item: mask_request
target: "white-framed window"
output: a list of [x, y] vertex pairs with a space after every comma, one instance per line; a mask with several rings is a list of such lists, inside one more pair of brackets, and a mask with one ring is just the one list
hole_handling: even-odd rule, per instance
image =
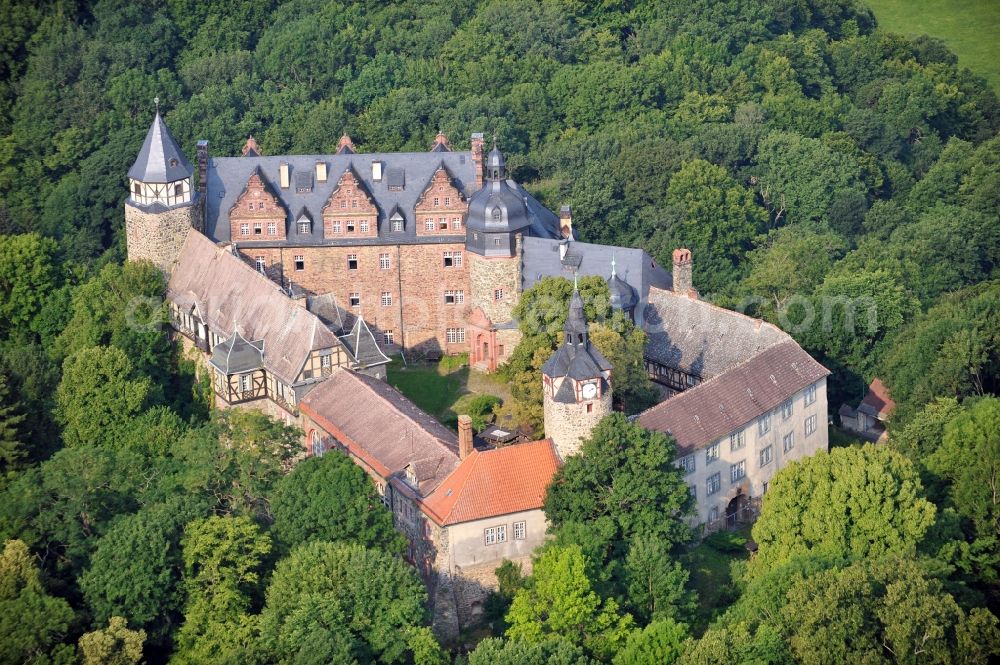
[[384, 308], [392, 305], [392, 297], [391, 292], [381, 292], [381, 304]]
[[277, 224], [274, 222], [268, 222], [267, 227], [267, 231], [268, 235], [277, 235]]
[[294, 255], [294, 271], [304, 271], [304, 255]]
[[390, 330], [385, 330], [387, 331], [383, 331], [383, 340], [384, 344], [389, 345], [394, 344], [394, 331]]
[[262, 230], [263, 228], [261, 223], [255, 223], [254, 226], [254, 234], [257, 235], [261, 235], [263, 231]]
[[446, 208], [451, 206], [451, 198], [449, 197], [445, 197], [444, 201], [446, 202], [444, 204]]
[[444, 300], [445, 304], [464, 304], [464, 290], [446, 290], [444, 293]]
[[350, 306], [355, 307], [360, 307], [360, 293], [356, 292], [349, 293], [349, 300]]
[[806, 387], [804, 397], [804, 402], [806, 406], [810, 405], [814, 403], [816, 399], [816, 384]]
[[390, 255], [387, 253], [380, 253], [379, 258], [379, 263], [380, 269], [384, 270], [388, 270], [391, 266]]
[[707, 447], [705, 455], [706, 459], [706, 465], [710, 464], [718, 459], [720, 455], [720, 447], [719, 442], [715, 442]]
[[321, 368], [326, 369], [330, 369], [332, 366], [332, 358], [331, 354], [325, 354], [320, 356], [321, 362]]
[[358, 261], [357, 254], [348, 254], [347, 257], [348, 270], [358, 270]]
[[495, 289], [494, 294], [494, 300], [497, 301], [502, 301], [504, 297], [504, 290], [502, 289]]
[[298, 234], [308, 234], [310, 231], [310, 227], [311, 225], [309, 221], [300, 221], [297, 223], [298, 229]]
[[760, 467], [763, 467], [769, 464], [773, 459], [773, 447], [771, 444], [760, 450], [759, 456], [760, 458]]
[[438, 197], [434, 197], [433, 200], [433, 206], [435, 207], [439, 207], [440, 205], [440, 198]]
[[456, 217], [452, 219], [452, 226], [453, 230], [457, 231], [461, 230], [462, 226], [462, 221], [460, 217]]
[[708, 519], [709, 523], [718, 521], [719, 517], [719, 509], [717, 506], [710, 509]]
[[684, 471], [685, 475], [689, 475], [695, 472], [695, 455], [690, 455], [677, 460], [676, 466]]
[[499, 525], [492, 527], [488, 527], [484, 529], [484, 540], [486, 545], [490, 545], [499, 543], [506, 542], [506, 525]]
[[266, 269], [266, 260], [264, 256], [256, 256], [255, 259], [255, 267], [259, 272], [264, 273]]
[[402, 219], [392, 219], [391, 222], [391, 232], [399, 232], [403, 231], [403, 225], [404, 223]]
[[[443, 265], [445, 268], [454, 267], [461, 265], [461, 253], [457, 252], [445, 251], [443, 254]], [[456, 264], [456, 254], [458, 255], [458, 260]]]
[[789, 432], [783, 436], [783, 451], [786, 452], [790, 451], [794, 446], [794, 432]]
[[425, 231], [434, 231], [435, 229], [435, 224], [433, 219], [429, 218], [425, 220]]
[[367, 233], [369, 230], [369, 223], [366, 221], [361, 221], [359, 227], [360, 225], [360, 232], [363, 233]]
[[341, 233], [342, 229], [342, 222], [340, 221], [333, 221], [332, 224], [332, 232], [335, 233]]
[[250, 227], [248, 223], [241, 223], [240, 226], [240, 235], [245, 236], [249, 236], [250, 232]]
[[446, 338], [448, 343], [464, 343], [466, 339], [466, 332], [464, 328], [446, 328]]
[[817, 423], [817, 415], [812, 415], [805, 419], [805, 434], [807, 437], [816, 431]]
[[239, 388], [241, 392], [247, 392], [251, 390], [252, 384], [251, 375], [248, 373], [239, 375]]
[[758, 435], [762, 436], [766, 434], [770, 431], [771, 425], [771, 414], [767, 413], [760, 417], [758, 421]]
[[463, 256], [461, 251], [455, 251], [452, 253], [453, 265], [455, 267], [461, 267], [463, 262]]
[[786, 420], [792, 416], [793, 412], [793, 401], [790, 399], [781, 404], [781, 412], [782, 420]]
[[340, 203], [340, 208], [342, 209], [346, 209], [347, 205], [347, 204], [346, 200], [341, 200]]
[[513, 522], [513, 538], [516, 540], [524, 540], [526, 536], [526, 522], [524, 521]]
[[443, 231], [448, 229], [448, 225], [447, 218], [438, 218], [438, 223], [439, 229]]
[[745, 460], [741, 460], [740, 462], [731, 465], [731, 482], [735, 483], [745, 477], [746, 473], [746, 467]]
[[351, 221], [347, 221], [346, 224], [346, 232], [349, 233], [354, 233], [356, 228], [356, 226], [355, 222]]
[[731, 450], [734, 451], [738, 450], [744, 447], [746, 443], [745, 430], [740, 430], [740, 431], [731, 433], [730, 438]]
[[721, 477], [719, 471], [718, 473], [713, 474], [706, 479], [706, 495], [711, 495], [716, 493], [720, 490], [721, 484]]

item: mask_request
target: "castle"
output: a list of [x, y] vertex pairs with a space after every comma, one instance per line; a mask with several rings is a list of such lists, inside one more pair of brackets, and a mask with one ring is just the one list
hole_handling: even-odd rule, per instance
[[495, 448], [476, 443], [469, 418], [460, 417], [457, 436], [384, 382], [390, 354], [430, 356], [467, 352], [474, 369], [490, 372], [507, 359], [521, 337], [512, 312], [523, 291], [545, 276], [597, 275], [608, 281], [611, 303], [647, 332], [646, 369], [666, 399], [638, 417], [641, 426], [672, 434], [698, 509], [692, 521], [710, 531], [752, 517], [772, 475], [790, 460], [827, 448], [826, 370], [777, 327], [701, 301], [692, 282], [692, 255], [685, 248], [674, 251], [672, 271], [663, 270], [643, 250], [578, 242], [568, 205], [553, 214], [507, 175], [504, 156], [495, 144], [486, 154], [482, 134], [472, 134], [468, 151], [455, 150], [442, 133], [426, 153], [359, 153], [346, 135], [333, 155], [265, 156], [251, 136], [239, 157], [212, 157], [205, 141], [197, 143], [195, 166], [190, 165], [158, 112], [132, 169], [124, 212], [129, 260], [149, 260], [165, 273], [171, 325], [186, 348], [197, 350], [211, 375], [219, 408], [258, 408], [305, 431], [304, 453], [319, 456], [332, 449], [347, 454], [368, 473], [410, 544], [407, 557], [428, 580], [437, 630], [448, 636], [479, 619], [498, 564], [505, 558], [530, 565], [530, 554], [545, 539], [544, 494], [563, 459], [577, 452], [595, 424], [611, 411], [615, 369], [591, 344], [581, 295], [572, 295], [562, 343], [541, 372], [546, 440]]

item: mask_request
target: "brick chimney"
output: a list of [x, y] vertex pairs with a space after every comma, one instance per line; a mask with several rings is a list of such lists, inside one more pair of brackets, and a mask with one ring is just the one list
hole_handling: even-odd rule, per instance
[[482, 132], [476, 132], [471, 135], [471, 149], [472, 159], [475, 170], [475, 191], [481, 189], [484, 183], [484, 137]]
[[201, 193], [205, 194], [207, 190], [207, 180], [208, 150], [209, 142], [206, 140], [198, 140], [196, 150], [196, 160], [198, 167], [198, 188]]
[[473, 441], [472, 420], [470, 416], [466, 415], [458, 415], [458, 421], [459, 443], [459, 455], [461, 460], [466, 459], [472, 452], [474, 448]]
[[571, 209], [569, 205], [562, 205], [560, 209], [560, 226], [561, 238], [573, 240], [572, 216]]
[[691, 251], [686, 248], [678, 248], [673, 251], [673, 289], [676, 294], [697, 297], [697, 292], [693, 289], [692, 276], [692, 258]]

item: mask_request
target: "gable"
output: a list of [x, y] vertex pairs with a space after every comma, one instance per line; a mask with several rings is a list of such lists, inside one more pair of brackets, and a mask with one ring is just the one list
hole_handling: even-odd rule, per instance
[[347, 168], [341, 176], [336, 186], [324, 206], [322, 211], [323, 215], [376, 215], [378, 211], [373, 198], [351, 168]]
[[236, 200], [229, 213], [231, 219], [240, 219], [269, 220], [279, 219], [283, 222], [287, 217], [287, 212], [280, 200], [273, 193], [257, 169], [251, 175], [243, 191]]

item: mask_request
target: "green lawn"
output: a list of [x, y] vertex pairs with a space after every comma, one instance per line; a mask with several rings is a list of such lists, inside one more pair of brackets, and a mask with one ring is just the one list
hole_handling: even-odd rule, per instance
[[959, 58], [959, 64], [986, 78], [994, 89], [1000, 92], [1000, 49], [996, 46], [1000, 38], [1000, 0], [868, 0], [880, 26], [889, 31], [911, 36], [925, 34], [942, 39]]
[[[735, 561], [745, 561], [749, 555], [743, 547], [750, 534], [746, 532], [723, 533], [707, 539], [687, 552], [684, 556], [682, 562], [690, 573], [690, 585], [698, 594], [698, 604], [697, 613], [692, 630], [695, 635], [701, 635], [709, 624], [729, 606], [739, 595], [732, 583], [731, 564]], [[720, 547], [719, 541], [726, 542], [727, 547]]]
[[467, 355], [446, 356], [436, 363], [412, 363], [405, 366], [399, 357], [393, 358], [388, 371], [388, 382], [408, 397], [419, 407], [450, 428], [457, 429], [457, 413], [454, 406], [469, 394], [487, 393], [503, 397], [506, 391], [494, 376], [475, 375], [471, 382]]

